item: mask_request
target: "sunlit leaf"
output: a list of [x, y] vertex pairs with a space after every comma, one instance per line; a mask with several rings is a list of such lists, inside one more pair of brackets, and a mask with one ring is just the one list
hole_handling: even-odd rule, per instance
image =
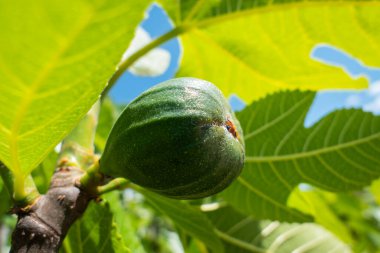
[[34, 169], [55, 146], [78, 122], [96, 100], [114, 71], [133, 36], [135, 28], [141, 19], [148, 1], [117, 0], [99, 1], [80, 0], [60, 1], [40, 0], [32, 1], [0, 1], [0, 102], [2, 106], [0, 112], [0, 159], [17, 174], [27, 173]]
[[237, 115], [243, 129], [246, 146], [246, 160], [242, 175], [224, 192], [224, 197], [236, 208], [261, 219], [277, 219], [283, 221], [304, 221], [309, 220], [297, 210], [287, 207], [287, 200], [294, 187], [303, 182], [316, 186], [329, 191], [344, 191], [358, 189], [369, 184], [380, 175], [380, 117], [358, 110], [341, 110], [330, 114], [310, 128], [304, 128], [305, 116], [314, 97], [314, 92], [295, 92], [280, 92], [252, 104]]
[[234, 93], [248, 103], [269, 93], [286, 89], [310, 89], [314, 90], [336, 88], [365, 88], [368, 84], [364, 77], [354, 81], [342, 69], [328, 66], [318, 61], [313, 60], [310, 56], [314, 47], [321, 43], [328, 44], [341, 49], [361, 60], [368, 65], [379, 66], [380, 48], [380, 34], [378, 28], [380, 24], [380, 1], [277, 1], [256, 0], [234, 1], [229, 0], [213, 1], [175, 1], [161, 0], [160, 3], [166, 8], [177, 26], [181, 28], [181, 36], [183, 47], [183, 56], [179, 71], [177, 76], [192, 76], [205, 79], [214, 83], [221, 88], [226, 96]]

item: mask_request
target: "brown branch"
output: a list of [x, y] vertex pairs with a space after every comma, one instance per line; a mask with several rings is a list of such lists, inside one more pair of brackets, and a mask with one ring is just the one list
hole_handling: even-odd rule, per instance
[[11, 252], [14, 253], [52, 253], [58, 251], [70, 227], [85, 211], [90, 201], [95, 197], [90, 195], [76, 186], [77, 179], [85, 172], [77, 167], [71, 166], [66, 163], [62, 163], [56, 170], [52, 178], [51, 184], [48, 191], [45, 195], [41, 195], [31, 207], [27, 210], [20, 209], [14, 211], [18, 214], [18, 219], [16, 227], [12, 235], [12, 245]]

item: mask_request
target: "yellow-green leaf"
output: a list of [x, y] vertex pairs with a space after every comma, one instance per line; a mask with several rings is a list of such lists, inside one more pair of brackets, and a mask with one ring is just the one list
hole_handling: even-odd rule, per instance
[[117, 0], [98, 1], [82, 0], [56, 1], [58, 0], [14, 1], [0, 0], [0, 105], [0, 160], [18, 175], [27, 173], [37, 166], [52, 149], [78, 122], [97, 99], [115, 69], [134, 34], [134, 29], [142, 18], [144, 10], [147, 6], [147, 1]]
[[353, 56], [358, 58], [368, 65], [379, 66], [380, 50], [380, 1], [260, 1], [256, 0], [236, 1], [225, 0], [217, 1], [179, 1], [178, 5], [170, 5], [167, 0], [160, 1], [169, 11], [177, 25], [185, 27], [182, 37], [183, 49], [183, 56], [178, 76], [192, 76], [205, 79], [214, 83], [220, 87], [225, 95], [236, 94], [248, 103], [269, 93], [284, 89], [309, 89], [313, 90], [339, 88], [365, 88], [368, 84], [364, 78], [353, 80], [340, 68], [327, 66], [320, 62], [313, 60], [310, 56], [314, 47], [320, 43], [326, 43], [344, 50]]

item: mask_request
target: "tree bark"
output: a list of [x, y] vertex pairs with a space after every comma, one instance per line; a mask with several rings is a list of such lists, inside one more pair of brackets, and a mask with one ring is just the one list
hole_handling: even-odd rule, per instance
[[61, 245], [70, 227], [85, 211], [89, 203], [94, 197], [77, 187], [76, 182], [84, 171], [77, 167], [72, 166], [62, 163], [56, 170], [52, 178], [50, 186], [48, 191], [45, 195], [41, 195], [28, 210], [14, 210], [18, 216], [17, 224], [12, 236], [12, 243], [11, 252], [14, 253], [49, 253], [58, 252]]

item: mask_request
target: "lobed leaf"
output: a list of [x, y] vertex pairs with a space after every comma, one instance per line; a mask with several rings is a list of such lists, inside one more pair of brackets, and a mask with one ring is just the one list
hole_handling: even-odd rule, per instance
[[223, 91], [225, 95], [236, 94], [247, 103], [279, 90], [292, 89], [313, 90], [337, 88], [365, 88], [368, 84], [364, 78], [352, 79], [341, 69], [329, 66], [314, 60], [310, 56], [314, 47], [320, 43], [328, 44], [341, 49], [361, 60], [367, 65], [378, 66], [380, 53], [380, 35], [379, 31], [380, 23], [380, 1], [356, 1], [352, 0], [336, 1], [325, 0], [321, 1], [248, 0], [240, 1], [224, 0], [216, 1], [179, 1], [175, 2], [164, 0], [159, 1], [166, 9], [178, 27], [182, 27], [184, 31], [181, 37], [183, 46], [183, 56], [177, 76], [191, 76], [205, 79], [216, 84]]
[[380, 117], [358, 110], [341, 110], [330, 114], [310, 128], [304, 128], [304, 120], [314, 97], [314, 92], [287, 91], [274, 94], [252, 104], [237, 115], [243, 129], [246, 146], [246, 162], [241, 176], [223, 194], [224, 198], [236, 208], [260, 219], [274, 219], [282, 221], [306, 221], [311, 219], [301, 213], [287, 206], [287, 201], [290, 194], [299, 183], [308, 183], [329, 191], [345, 191], [359, 189], [369, 184], [380, 175]]

